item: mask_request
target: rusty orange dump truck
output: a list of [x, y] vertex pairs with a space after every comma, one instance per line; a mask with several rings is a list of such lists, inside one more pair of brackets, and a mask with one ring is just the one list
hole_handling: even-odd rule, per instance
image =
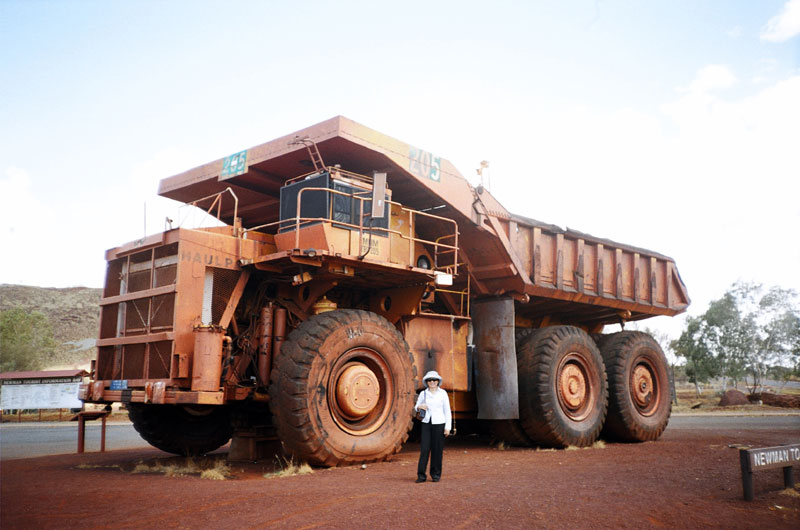
[[590, 445], [599, 438], [632, 441], [656, 440], [665, 429], [672, 409], [666, 357], [652, 337], [634, 330], [603, 334], [604, 326], [683, 312], [690, 302], [673, 260], [658, 253], [569, 230], [510, 213], [483, 186], [473, 187], [447, 160], [342, 117], [335, 118], [163, 180], [158, 194], [205, 210], [219, 221], [218, 226], [197, 229], [175, 228], [108, 250], [96, 359], [80, 397], [90, 403], [125, 402], [135, 428], [152, 446], [177, 454], [202, 454], [231, 442], [230, 458], [258, 458], [263, 441], [277, 438], [296, 460], [326, 466], [382, 460], [399, 450], [412, 429], [412, 411], [422, 372], [438, 370], [458, 424], [489, 433], [510, 443], [557, 447]]

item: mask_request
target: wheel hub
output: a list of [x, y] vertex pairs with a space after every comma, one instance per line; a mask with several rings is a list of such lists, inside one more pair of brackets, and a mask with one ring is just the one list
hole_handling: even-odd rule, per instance
[[339, 409], [343, 415], [351, 419], [359, 419], [364, 417], [374, 410], [379, 401], [380, 391], [380, 384], [375, 373], [364, 364], [359, 362], [353, 362], [347, 364], [342, 370], [336, 385], [336, 399]]
[[639, 365], [634, 370], [632, 374], [632, 383], [631, 387], [633, 400], [640, 409], [645, 409], [651, 404], [654, 394], [654, 385], [653, 374], [644, 365]]
[[586, 379], [582, 370], [577, 366], [573, 364], [566, 364], [560, 374], [560, 379], [559, 384], [561, 400], [570, 410], [577, 410], [582, 406], [586, 398]]

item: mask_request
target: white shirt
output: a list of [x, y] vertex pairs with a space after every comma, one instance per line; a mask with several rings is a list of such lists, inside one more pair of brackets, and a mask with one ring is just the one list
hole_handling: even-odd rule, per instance
[[435, 393], [425, 388], [419, 395], [415, 407], [415, 412], [422, 403], [427, 404], [427, 413], [422, 423], [431, 423], [436, 425], [445, 423], [445, 431], [451, 430], [451, 412], [449, 399], [447, 394], [443, 389], [438, 389]]

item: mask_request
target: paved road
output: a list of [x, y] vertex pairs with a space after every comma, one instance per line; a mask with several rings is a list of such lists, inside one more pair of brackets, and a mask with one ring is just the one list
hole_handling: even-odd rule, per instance
[[[77, 430], [77, 422], [4, 424], [0, 428], [0, 459], [16, 459], [77, 452]], [[138, 434], [130, 423], [108, 423], [106, 434], [106, 450], [138, 448], [150, 446]], [[100, 451], [101, 422], [86, 422], [85, 451]]]
[[795, 413], [790, 415], [739, 416], [733, 415], [690, 415], [672, 416], [666, 430], [728, 430], [749, 430], [796, 433], [800, 442], [800, 414]]
[[[77, 447], [77, 422], [62, 423], [20, 424], [7, 423], [0, 425], [0, 459], [14, 459], [71, 453], [75, 452]], [[796, 433], [800, 441], [800, 413], [791, 415], [741, 416], [716, 415], [712, 416], [696, 415], [672, 416], [667, 430], [725, 430], [736, 429]], [[130, 423], [108, 423], [106, 444], [107, 450], [140, 448], [150, 446], [141, 439]], [[100, 422], [88, 423], [87, 421], [85, 451], [99, 451], [100, 439]]]
[[763, 385], [772, 387], [777, 389], [783, 387], [783, 388], [800, 389], [800, 381], [788, 381], [764, 380]]

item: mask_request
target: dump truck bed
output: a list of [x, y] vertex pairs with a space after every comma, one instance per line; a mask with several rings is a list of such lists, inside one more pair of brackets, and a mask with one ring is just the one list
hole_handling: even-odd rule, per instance
[[587, 325], [608, 322], [612, 315], [625, 320], [636, 320], [654, 315], [674, 315], [686, 310], [690, 301], [675, 264], [671, 258], [655, 252], [551, 225], [514, 214], [509, 221], [510, 244], [532, 282], [524, 290], [531, 298], [531, 303], [521, 305], [518, 311], [530, 318], [556, 317], [561, 313], [569, 313], [571, 322], [580, 322]]
[[[687, 309], [690, 300], [673, 260], [662, 254], [561, 228], [508, 212], [486, 189], [472, 187], [449, 161], [340, 116], [163, 180], [158, 194], [189, 204], [230, 187], [239, 201], [213, 205], [221, 220], [231, 225], [237, 216], [245, 229], [278, 221], [280, 188], [290, 179], [314, 170], [317, 160], [297, 139], [302, 137], [315, 142], [325, 164], [360, 173], [386, 172], [393, 199], [408, 207], [453, 219], [458, 224], [460, 248], [459, 261], [467, 272], [455, 281], [469, 284], [474, 297], [511, 296], [517, 301], [517, 316], [535, 326], [545, 324], [545, 319], [595, 326], [624, 320], [636, 320], [656, 315], [674, 315]], [[211, 210], [211, 202], [197, 203], [198, 207]]]

